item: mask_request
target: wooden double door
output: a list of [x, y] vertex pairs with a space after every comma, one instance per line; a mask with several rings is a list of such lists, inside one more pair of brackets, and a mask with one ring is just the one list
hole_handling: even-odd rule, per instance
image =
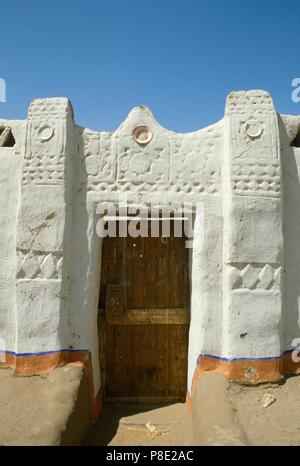
[[186, 392], [188, 339], [189, 321], [189, 291], [188, 250], [185, 246], [185, 238], [177, 238], [172, 237], [104, 238], [102, 252], [99, 310], [99, 343], [101, 375], [106, 399], [110, 400], [162, 402], [167, 401], [181, 401], [185, 399]]

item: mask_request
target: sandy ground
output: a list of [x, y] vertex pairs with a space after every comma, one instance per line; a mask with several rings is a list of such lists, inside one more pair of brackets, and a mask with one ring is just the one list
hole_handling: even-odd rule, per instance
[[180, 403], [158, 406], [152, 405], [137, 405], [105, 404], [101, 415], [98, 421], [94, 427], [84, 440], [84, 445], [136, 446], [158, 446], [193, 445], [193, 438], [191, 418], [187, 413], [185, 405]]
[[[300, 376], [289, 377], [283, 384], [266, 384], [251, 387], [230, 383], [217, 374], [207, 373], [203, 379], [198, 395], [198, 412], [193, 420], [199, 435], [193, 433], [192, 418], [188, 415], [185, 405], [180, 403], [165, 406], [105, 404], [101, 415], [97, 423], [85, 438], [83, 445], [139, 446], [206, 445], [262, 445], [266, 446], [279, 445], [300, 445]], [[265, 408], [263, 404], [267, 394], [275, 396], [274, 403]]]
[[[236, 384], [231, 384], [228, 392], [234, 410], [237, 416], [238, 422], [246, 438], [249, 445], [262, 445], [266, 446], [279, 445], [300, 445], [300, 375], [286, 378], [285, 383], [281, 385], [267, 384], [251, 387], [240, 386]], [[276, 399], [274, 403], [267, 407], [262, 406], [266, 394], [274, 395]]]
[[[201, 378], [194, 401], [193, 417], [189, 417], [185, 405], [181, 403], [162, 405], [105, 404], [98, 421], [84, 439], [83, 445], [145, 446], [242, 445], [300, 445], [300, 375], [287, 378], [283, 384], [267, 384], [249, 387], [231, 383], [216, 373], [206, 373]], [[10, 369], [0, 369], [0, 445], [44, 445], [79, 444], [83, 432], [87, 429], [90, 419], [90, 408], [86, 403], [88, 396], [88, 384], [81, 366], [70, 365], [55, 369], [50, 375], [34, 377], [16, 377]], [[267, 397], [274, 402], [266, 407], [264, 403]], [[195, 426], [199, 434], [195, 436]]]
[[[76, 404], [79, 388], [83, 375], [83, 368], [71, 364], [64, 367], [55, 369], [52, 373], [46, 376], [21, 377], [13, 375], [13, 370], [0, 368], [0, 445], [59, 445], [66, 430], [69, 421]], [[89, 421], [82, 419], [82, 423]]]

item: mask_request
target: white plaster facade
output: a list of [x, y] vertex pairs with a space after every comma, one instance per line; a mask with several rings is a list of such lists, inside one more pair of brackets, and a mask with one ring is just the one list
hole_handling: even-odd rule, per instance
[[[71, 104], [64, 98], [36, 99], [30, 106], [27, 121], [0, 121], [0, 128], [10, 128], [15, 140], [14, 147], [0, 147], [1, 212], [0, 221], [0, 337], [7, 355], [14, 355], [16, 368], [20, 357], [30, 373], [30, 356], [41, 357], [62, 352], [90, 352], [93, 371], [94, 394], [100, 390], [97, 320], [101, 265], [101, 239], [96, 235], [97, 207], [100, 201], [118, 201], [120, 191], [127, 194], [129, 202], [137, 204], [165, 201], [193, 202], [202, 201], [204, 208], [204, 241], [202, 249], [191, 249], [191, 316], [189, 350], [189, 391], [197, 364], [201, 364], [201, 358], [227, 363], [246, 361], [237, 375], [227, 372], [233, 378], [253, 381], [273, 379], [268, 365], [262, 370], [256, 365], [257, 361], [280, 363], [283, 354], [292, 349], [292, 340], [300, 336], [300, 148], [291, 146], [300, 130], [300, 116], [278, 116], [270, 95], [262, 90], [232, 92], [228, 97], [224, 118], [215, 124], [192, 133], [180, 134], [167, 130], [157, 123], [148, 108], [142, 106], [135, 108], [117, 130], [111, 133], [92, 131], [75, 125]], [[154, 136], [148, 144], [138, 144], [131, 135], [137, 125], [146, 125]], [[203, 228], [195, 217], [195, 236]], [[285, 371], [279, 367], [278, 374]]]

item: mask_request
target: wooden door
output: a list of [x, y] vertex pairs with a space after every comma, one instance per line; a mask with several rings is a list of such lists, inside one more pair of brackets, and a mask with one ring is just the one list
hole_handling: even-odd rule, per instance
[[188, 333], [189, 325], [189, 303], [188, 250], [185, 246], [185, 238], [171, 238], [141, 238], [106, 238], [103, 240], [99, 322], [100, 361], [102, 380], [105, 386], [105, 398], [112, 400], [153, 401], [184, 400], [186, 394]]

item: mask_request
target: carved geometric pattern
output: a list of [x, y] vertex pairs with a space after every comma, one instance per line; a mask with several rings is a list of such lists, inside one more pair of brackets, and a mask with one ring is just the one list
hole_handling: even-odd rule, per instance
[[171, 183], [180, 186], [185, 183], [192, 183], [193, 186], [199, 184], [203, 187], [203, 191], [211, 193], [219, 191], [220, 181], [220, 156], [222, 152], [222, 127], [217, 124], [200, 131], [195, 134], [179, 135], [174, 135], [171, 141]]
[[32, 120], [33, 119], [45, 119], [46, 116], [49, 123], [49, 119], [57, 120], [62, 119], [66, 119], [67, 116], [71, 109], [67, 99], [65, 98], [53, 98], [49, 99], [37, 99], [32, 102], [29, 108], [28, 114], [28, 118]]
[[263, 196], [280, 197], [280, 163], [276, 161], [270, 162], [242, 160], [244, 161], [234, 161], [232, 173], [232, 183], [235, 194], [244, 195], [254, 195]]
[[[239, 115], [231, 115], [231, 141], [233, 158], [239, 160], [251, 159], [259, 161], [262, 160], [269, 160], [271, 161], [279, 159], [279, 153], [277, 141], [278, 137], [278, 132], [276, 116], [267, 116], [256, 118], [252, 116], [242, 117]], [[256, 130], [257, 137], [249, 136], [252, 132], [254, 127]], [[250, 132], [248, 135], [247, 133], [250, 127]]]
[[228, 96], [227, 106], [228, 105], [226, 110], [232, 113], [244, 115], [251, 111], [251, 114], [256, 116], [264, 114], [274, 114], [274, 108], [272, 99], [270, 95], [262, 93], [256, 93], [252, 91], [249, 92], [233, 93]]
[[[158, 191], [157, 185], [143, 182], [138, 183], [134, 183], [127, 182], [125, 183], [117, 182], [113, 184], [102, 182], [94, 182], [88, 184], [88, 191], [93, 191], [105, 193], [106, 197], [108, 197], [113, 193], [120, 192], [124, 193], [128, 192], [128, 194], [133, 193], [139, 193], [152, 192], [154, 193]], [[176, 193], [181, 194], [190, 194], [207, 193], [214, 194], [218, 192], [217, 186], [212, 183], [206, 183], [197, 182], [193, 183], [171, 184], [166, 183], [159, 186], [159, 191]]]
[[61, 279], [62, 273], [63, 258], [60, 253], [46, 252], [38, 252], [30, 250], [24, 250], [18, 249], [16, 259], [16, 275], [17, 279]]
[[234, 290], [244, 289], [253, 290], [279, 290], [281, 285], [281, 267], [277, 264], [244, 264], [231, 264], [229, 271], [229, 276], [230, 288]]
[[278, 160], [280, 152], [278, 142], [279, 138], [277, 117], [271, 96], [265, 92], [261, 91], [242, 91], [229, 94], [226, 107], [226, 114], [230, 115], [231, 135], [232, 157], [235, 159], [255, 159], [259, 161], [262, 159]]
[[[117, 191], [130, 193], [149, 192], [156, 192], [159, 184], [159, 191], [167, 191], [180, 194], [218, 193], [220, 184], [220, 156], [222, 149], [222, 125], [217, 124], [191, 135], [180, 135], [172, 134], [171, 138], [165, 135], [150, 143], [151, 147], [139, 147], [131, 141], [131, 137], [118, 140], [109, 133], [97, 133], [85, 129], [83, 133], [85, 163], [88, 176], [88, 191], [101, 192], [107, 196]], [[114, 173], [117, 172], [117, 180]]]
[[63, 183], [64, 177], [64, 157], [60, 157], [56, 155], [52, 156], [45, 156], [41, 155], [30, 159], [24, 159], [22, 171], [22, 184], [49, 184], [58, 185]]
[[95, 132], [85, 129], [83, 133], [85, 163], [88, 176], [88, 184], [96, 185], [100, 182], [106, 181], [107, 182], [115, 182], [115, 156], [112, 144], [112, 133], [103, 133]]
[[168, 183], [169, 175], [169, 147], [167, 143], [165, 147], [161, 146], [157, 146], [149, 150], [146, 148], [138, 148], [128, 147], [125, 145], [120, 147], [118, 157], [118, 181], [122, 182], [130, 181], [134, 183], [141, 181], [152, 184], [163, 184]]
[[62, 184], [64, 177], [64, 171], [66, 147], [66, 133], [67, 117], [72, 111], [67, 99], [61, 98], [56, 99], [37, 99], [30, 105], [28, 116], [27, 132], [25, 156], [22, 169], [22, 184], [44, 184], [57, 185]]

